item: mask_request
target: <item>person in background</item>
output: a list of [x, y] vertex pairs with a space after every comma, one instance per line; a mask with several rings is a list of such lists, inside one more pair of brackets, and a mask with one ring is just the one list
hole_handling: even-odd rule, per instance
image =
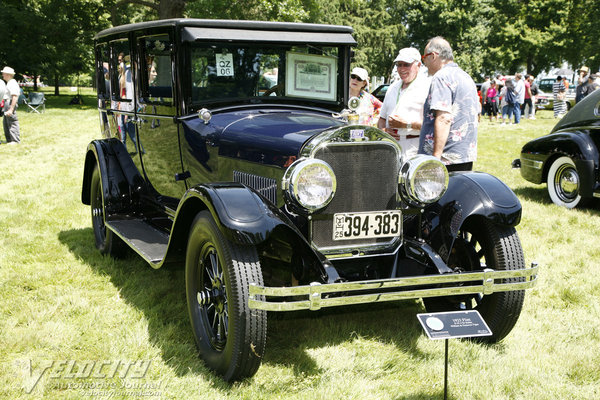
[[377, 127], [384, 130], [394, 137], [400, 144], [406, 157], [417, 154], [419, 142], [419, 131], [422, 125], [424, 104], [429, 91], [430, 80], [424, 73], [420, 72], [421, 66], [421, 53], [415, 48], [403, 48], [399, 52], [394, 62], [400, 78], [390, 86], [385, 96]]
[[502, 123], [504, 126], [505, 120], [505, 116], [507, 117], [506, 124], [511, 124], [511, 119], [514, 112], [515, 106], [514, 107], [515, 102], [514, 83], [512, 79], [506, 79], [504, 87], [501, 92], [502, 102]]
[[352, 69], [350, 76], [349, 91], [349, 97], [358, 97], [360, 101], [360, 105], [356, 111], [359, 115], [359, 123], [367, 125], [373, 125], [375, 120], [378, 118], [380, 110], [382, 106], [382, 102], [374, 96], [368, 92], [369, 82], [369, 77], [368, 73], [364, 68], [356, 67]]
[[554, 102], [553, 104], [554, 118], [558, 118], [563, 116], [567, 110], [566, 103], [565, 98], [566, 100], [566, 89], [564, 85], [564, 82], [561, 76], [558, 76], [555, 81], [553, 85], [553, 94]]
[[514, 90], [516, 97], [514, 104], [514, 124], [520, 124], [521, 110], [522, 104], [524, 104], [525, 96], [525, 85], [523, 81], [521, 73], [516, 73], [514, 81]]
[[489, 76], [485, 76], [484, 81], [481, 86], [480, 91], [481, 100], [482, 108], [482, 115], [486, 116], [487, 110], [486, 105], [487, 103], [486, 98], [488, 89], [489, 89], [491, 85], [490, 78]]
[[[576, 94], [575, 100], [577, 104], [580, 101], [588, 94], [587, 92], [589, 88], [587, 85], [588, 81], [590, 80], [589, 69], [587, 66], [582, 66], [579, 72], [577, 81]], [[586, 92], [584, 95], [584, 91]]]
[[532, 103], [532, 107], [528, 115], [529, 120], [530, 119], [535, 120], [536, 104], [536, 96], [537, 96], [539, 92], [539, 88], [537, 84], [536, 82], [535, 84], [535, 78], [533, 75], [529, 75], [528, 80], [530, 84], [531, 97]]
[[487, 114], [489, 117], [490, 122], [492, 122], [492, 115], [495, 119], [497, 123], [498, 119], [498, 103], [499, 91], [498, 93], [496, 82], [492, 80], [490, 87], [487, 91], [485, 96], [486, 100], [486, 104]]
[[425, 48], [422, 59], [429, 72], [433, 76], [430, 87], [429, 94], [425, 102], [423, 122], [420, 135], [419, 153], [433, 155], [445, 163], [449, 171], [470, 171], [477, 156], [477, 119], [479, 103], [476, 86], [472, 78], [455, 63], [451, 46], [444, 38], [438, 36], [430, 39]]
[[528, 74], [524, 80], [524, 101], [521, 106], [521, 115], [525, 118], [529, 118], [528, 114], [530, 114], [533, 107], [532, 102], [531, 84], [529, 79], [529, 75]]
[[6, 89], [3, 97], [4, 101], [3, 114], [4, 112], [3, 125], [4, 133], [8, 144], [16, 144], [20, 143], [20, 128], [18, 118], [16, 112], [18, 105], [18, 98], [20, 94], [20, 88], [17, 82], [14, 78], [15, 72], [13, 68], [6, 66], [1, 71], [3, 79], [6, 83]]
[[597, 83], [596, 74], [591, 74], [583, 83], [577, 86], [576, 93], [576, 103], [582, 100], [588, 95], [594, 91], [599, 88], [599, 84]]

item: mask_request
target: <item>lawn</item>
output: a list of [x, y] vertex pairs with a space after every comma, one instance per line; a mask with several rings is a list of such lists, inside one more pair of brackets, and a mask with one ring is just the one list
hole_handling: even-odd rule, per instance
[[[66, 89], [61, 96], [48, 95], [46, 114], [31, 114], [20, 108], [22, 144], [0, 147], [0, 399], [154, 398], [195, 399], [426, 399], [443, 398], [444, 342], [428, 340], [414, 315], [425, 310], [419, 300], [274, 316], [270, 314], [266, 356], [255, 378], [229, 385], [208, 371], [197, 357], [186, 310], [183, 270], [174, 269], [154, 270], [135, 256], [118, 261], [99, 255], [94, 247], [89, 208], [80, 202], [85, 147], [100, 131], [93, 93], [83, 90], [84, 105], [67, 105], [73, 94]], [[555, 122], [549, 112], [540, 112], [536, 121], [525, 120], [519, 126], [502, 126], [483, 120], [479, 128], [479, 158], [474, 168], [497, 175], [515, 191], [523, 204], [523, 217], [518, 229], [528, 264], [536, 260], [540, 266], [539, 284], [527, 293], [524, 309], [514, 330], [502, 343], [487, 346], [459, 340], [450, 341], [449, 399], [600, 399], [600, 276], [597, 272], [600, 255], [600, 205], [597, 201], [588, 208], [569, 210], [551, 204], [544, 187], [526, 183], [510, 165], [525, 142], [549, 131]]]

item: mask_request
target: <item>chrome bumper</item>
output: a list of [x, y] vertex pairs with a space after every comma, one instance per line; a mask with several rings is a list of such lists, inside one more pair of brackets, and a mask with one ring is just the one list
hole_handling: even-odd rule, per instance
[[[327, 307], [431, 297], [473, 294], [482, 294], [487, 295], [497, 292], [520, 290], [531, 288], [537, 283], [538, 263], [532, 263], [530, 268], [515, 270], [498, 270], [486, 269], [482, 272], [478, 272], [396, 278], [388, 279], [325, 284], [314, 282], [309, 285], [289, 287], [263, 287], [250, 282], [249, 291], [249, 308], [271, 311], [317, 310]], [[283, 301], [262, 300], [259, 296], [274, 297], [307, 296], [307, 300]], [[496, 281], [511, 278], [524, 278], [517, 282], [511, 282], [505, 283]], [[378, 289], [383, 291], [379, 293], [352, 294], [351, 292], [364, 291], [373, 291]], [[325, 296], [341, 292], [345, 294], [332, 297]], [[432, 285], [445, 285], [441, 287], [430, 288]], [[452, 287], [447, 285], [452, 283], [458, 283]], [[420, 285], [430, 287], [419, 289]], [[459, 285], [468, 281], [469, 285]], [[392, 291], [396, 288], [401, 290]]]

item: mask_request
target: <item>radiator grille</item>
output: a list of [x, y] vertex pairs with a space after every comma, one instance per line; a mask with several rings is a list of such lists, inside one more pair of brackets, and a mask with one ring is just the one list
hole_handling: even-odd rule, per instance
[[277, 183], [275, 179], [263, 177], [262, 176], [250, 174], [238, 171], [233, 171], [233, 180], [236, 182], [241, 183], [254, 189], [259, 193], [270, 201], [274, 204], [276, 204], [277, 196]]
[[314, 215], [312, 225], [312, 241], [319, 248], [325, 248], [342, 246], [347, 247], [356, 247], [387, 243], [393, 238], [341, 240], [337, 241], [332, 240], [333, 224], [333, 214], [344, 212], [378, 211], [396, 209], [398, 176], [400, 167], [400, 159], [396, 147], [385, 142], [368, 142], [331, 145], [321, 148], [315, 153], [314, 157], [325, 161], [333, 168], [337, 181], [337, 188], [335, 196], [329, 205]]

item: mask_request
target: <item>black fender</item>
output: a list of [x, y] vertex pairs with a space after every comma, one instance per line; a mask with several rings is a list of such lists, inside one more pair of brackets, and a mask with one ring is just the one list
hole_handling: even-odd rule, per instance
[[320, 277], [326, 281], [337, 278], [335, 271], [328, 268], [331, 264], [324, 255], [313, 249], [302, 234], [284, 213], [269, 202], [253, 189], [240, 183], [231, 182], [227, 183], [209, 183], [196, 185], [188, 190], [180, 201], [173, 226], [167, 258], [181, 252], [185, 247], [192, 222], [197, 213], [205, 209], [210, 211], [223, 235], [229, 240], [240, 245], [248, 245], [259, 246], [266, 243], [273, 237], [284, 238], [291, 244], [295, 251], [300, 253], [318, 273]]
[[104, 202], [105, 215], [107, 218], [113, 214], [130, 212], [133, 206], [139, 203], [140, 194], [147, 189], [146, 184], [122, 142], [115, 138], [92, 141], [88, 146], [85, 160], [81, 199], [84, 204], [90, 205], [90, 193], [91, 177], [95, 164], [99, 167], [102, 183]]
[[519, 224], [521, 217], [522, 207], [518, 198], [507, 185], [497, 178], [489, 174], [480, 172], [456, 172], [450, 174], [448, 189], [439, 201], [425, 208], [422, 223], [423, 236], [439, 254], [445, 262], [447, 262], [455, 239], [460, 229], [468, 218], [479, 216], [490, 220], [499, 225], [514, 226]]
[[[587, 197], [591, 196], [596, 182], [595, 175], [600, 167], [600, 153], [597, 145], [590, 135], [588, 130], [567, 130], [552, 133], [533, 140], [525, 144], [521, 151], [521, 173], [525, 179], [534, 183], [543, 183], [547, 180], [548, 172], [553, 162], [561, 156], [566, 156], [572, 159], [575, 164], [580, 177], [580, 194]], [[529, 166], [527, 162], [523, 162], [523, 158], [543, 162], [543, 167], [537, 170]]]

